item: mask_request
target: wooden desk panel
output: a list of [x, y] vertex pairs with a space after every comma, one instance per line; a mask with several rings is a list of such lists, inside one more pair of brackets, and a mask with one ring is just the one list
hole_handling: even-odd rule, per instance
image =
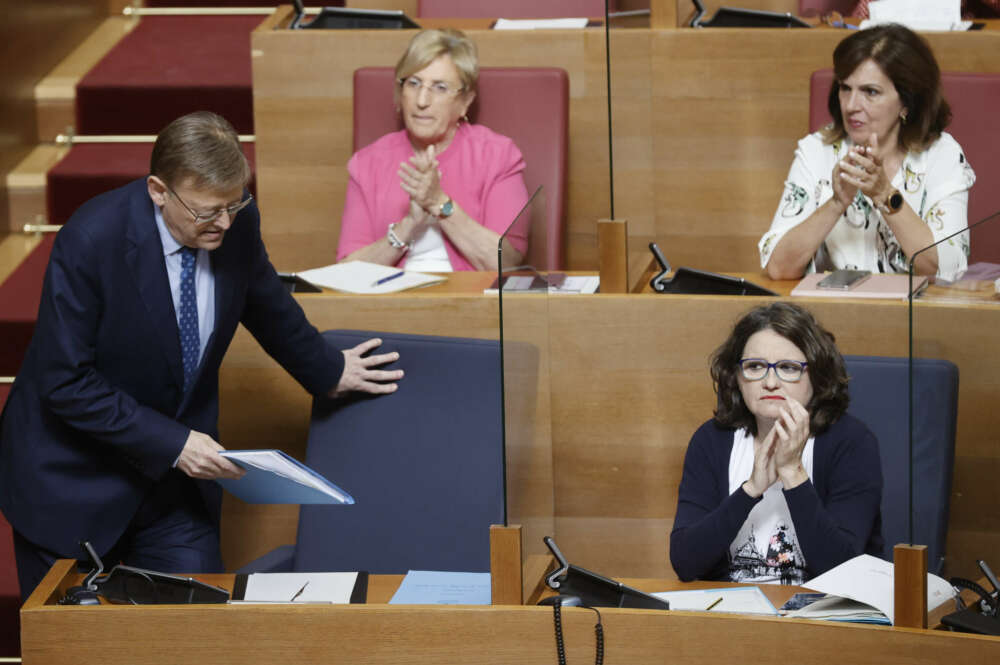
[[[525, 552], [542, 552], [541, 535], [554, 534], [563, 550], [579, 565], [614, 576], [672, 577], [666, 550], [684, 453], [692, 432], [711, 415], [714, 403], [707, 359], [740, 315], [765, 298], [666, 296], [650, 294], [505, 298], [505, 319], [519, 324], [509, 331], [509, 339], [527, 344], [538, 352], [539, 374], [533, 385], [530, 372], [523, 393], [529, 395], [519, 408], [538, 417], [511, 445], [511, 520], [525, 524]], [[1000, 491], [994, 481], [1000, 469], [996, 439], [1000, 418], [994, 406], [1000, 379], [1000, 357], [990, 353], [1000, 311], [995, 305], [917, 304], [917, 354], [954, 361], [960, 369], [960, 399], [956, 462], [948, 543], [948, 574], [975, 575], [974, 560], [1000, 547]], [[309, 414], [309, 397], [241, 331], [224, 363], [221, 386], [223, 444], [232, 447], [274, 446], [302, 456]], [[321, 329], [336, 327], [497, 338], [496, 299], [476, 294], [426, 292], [375, 297], [331, 295], [299, 296], [309, 318]], [[801, 299], [834, 334], [843, 353], [905, 357], [907, 353], [907, 309], [904, 302], [818, 299]], [[224, 556], [233, 568], [279, 544], [294, 541], [295, 511], [286, 507], [247, 506], [229, 498], [225, 507]], [[786, 293], [792, 285], [748, 274], [756, 282]]]
[[[22, 610], [22, 652], [25, 665], [91, 662], [152, 665], [189, 660], [225, 665], [289, 660], [306, 665], [333, 663], [510, 663], [548, 665], [554, 658], [552, 611], [546, 607], [524, 606], [267, 605], [115, 606], [60, 606], [51, 604], [72, 581], [67, 562], [59, 562]], [[1000, 638], [936, 631], [715, 613], [601, 608], [607, 663], [656, 663], [666, 658], [687, 665], [716, 665], [721, 662], [741, 662], [754, 653], [754, 662], [879, 665], [888, 661], [918, 665], [948, 662], [989, 662], [1000, 646]], [[568, 662], [589, 662], [594, 653], [594, 612], [568, 607], [561, 614]], [[647, 590], [672, 588], [668, 580], [625, 580]]]

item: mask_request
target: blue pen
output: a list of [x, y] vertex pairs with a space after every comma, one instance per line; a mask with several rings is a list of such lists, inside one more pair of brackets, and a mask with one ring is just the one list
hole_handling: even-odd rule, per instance
[[386, 283], [392, 280], [400, 277], [405, 274], [404, 270], [382, 278], [381, 278], [372, 283], [372, 288]]

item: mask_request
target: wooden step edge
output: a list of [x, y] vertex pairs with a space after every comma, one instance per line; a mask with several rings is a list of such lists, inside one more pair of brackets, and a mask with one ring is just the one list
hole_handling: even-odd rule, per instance
[[118, 16], [105, 19], [98, 27], [34, 86], [34, 94], [39, 141], [52, 141], [57, 133], [64, 133], [67, 127], [72, 127], [75, 121], [74, 111], [75, 91], [78, 83], [137, 23], [137, 19]]

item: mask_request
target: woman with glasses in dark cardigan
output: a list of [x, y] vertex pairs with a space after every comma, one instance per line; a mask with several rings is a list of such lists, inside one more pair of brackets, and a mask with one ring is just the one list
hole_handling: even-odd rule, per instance
[[729, 337], [712, 355], [711, 373], [717, 396], [716, 416], [696, 430], [686, 453], [670, 545], [670, 560], [680, 580], [713, 579], [741, 582], [800, 584], [861, 553], [882, 554], [881, 515], [882, 477], [877, 439], [864, 424], [846, 413], [848, 400], [846, 368], [831, 334], [822, 328], [807, 309], [781, 302], [755, 308], [738, 321]]

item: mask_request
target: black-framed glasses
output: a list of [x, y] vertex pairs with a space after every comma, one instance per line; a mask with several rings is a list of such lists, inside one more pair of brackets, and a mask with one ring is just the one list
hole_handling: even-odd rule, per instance
[[769, 371], [773, 368], [777, 377], [781, 380], [787, 382], [799, 382], [809, 363], [792, 360], [779, 360], [773, 363], [768, 363], [765, 359], [753, 358], [746, 358], [739, 361], [741, 372], [744, 378], [749, 381], [758, 381], [764, 379]]
[[202, 225], [213, 222], [220, 218], [223, 213], [226, 212], [231, 220], [253, 200], [253, 196], [248, 193], [247, 198], [235, 204], [217, 209], [209, 212], [199, 213], [195, 211], [168, 185], [164, 184], [167, 189], [181, 204], [189, 213], [193, 218], [196, 225]]
[[436, 81], [428, 84], [423, 82], [418, 76], [411, 76], [406, 78], [397, 79], [397, 81], [403, 91], [415, 96], [419, 94], [421, 88], [427, 88], [434, 98], [441, 98], [456, 95], [460, 93], [464, 90], [464, 86], [454, 87], [442, 81]]

